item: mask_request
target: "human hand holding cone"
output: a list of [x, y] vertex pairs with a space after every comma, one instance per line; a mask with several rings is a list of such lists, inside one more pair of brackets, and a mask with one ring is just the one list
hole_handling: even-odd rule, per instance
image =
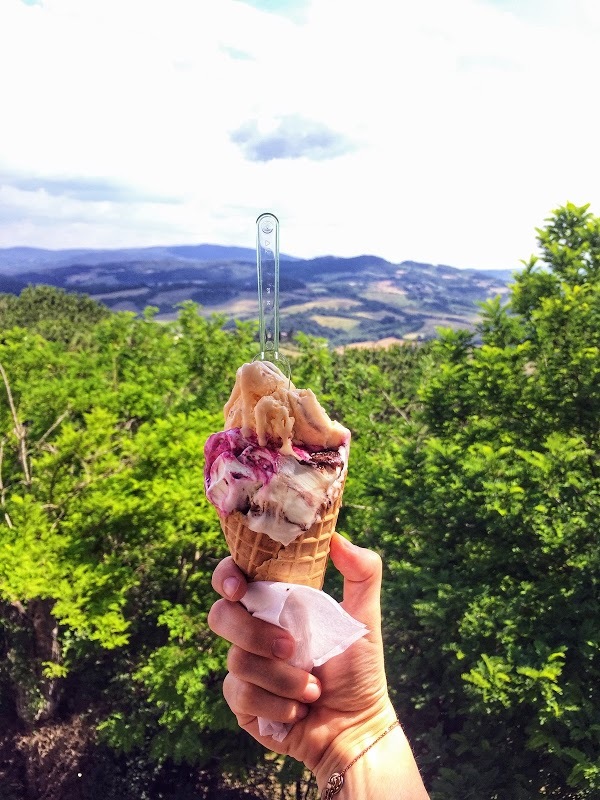
[[[328, 417], [311, 390], [297, 390], [289, 378], [289, 364], [278, 352], [278, 221], [272, 214], [258, 217], [257, 255], [261, 352], [253, 362], [242, 365], [237, 371], [235, 386], [224, 409], [225, 429], [210, 436], [205, 445], [205, 492], [216, 509], [233, 559], [251, 581], [241, 602], [251, 614], [290, 632], [296, 644], [290, 665], [309, 671], [339, 654], [367, 632], [366, 626], [349, 616], [337, 602], [321, 591], [347, 473], [351, 432]], [[293, 724], [258, 717], [259, 734], [281, 741], [286, 737]], [[275, 364], [282, 365], [287, 376]]]

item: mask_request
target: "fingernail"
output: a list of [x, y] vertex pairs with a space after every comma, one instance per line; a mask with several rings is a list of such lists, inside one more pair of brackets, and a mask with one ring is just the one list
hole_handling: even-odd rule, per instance
[[296, 718], [298, 720], [300, 720], [305, 719], [309, 712], [309, 708], [305, 705], [301, 705], [297, 707]]
[[229, 577], [224, 580], [223, 585], [223, 592], [227, 598], [232, 599], [236, 594], [240, 586], [240, 579], [233, 577]]
[[302, 700], [309, 703], [317, 700], [321, 693], [321, 689], [319, 684], [317, 680], [314, 676], [310, 676], [309, 681], [303, 693]]
[[293, 642], [286, 638], [278, 638], [273, 641], [271, 649], [272, 652], [275, 657], [286, 660], [292, 657], [294, 650], [294, 646]]

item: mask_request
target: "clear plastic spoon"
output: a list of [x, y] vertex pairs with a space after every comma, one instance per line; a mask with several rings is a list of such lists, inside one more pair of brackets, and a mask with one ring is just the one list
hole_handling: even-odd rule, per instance
[[258, 288], [260, 352], [253, 360], [267, 360], [275, 364], [289, 377], [291, 372], [289, 362], [279, 351], [279, 221], [273, 213], [263, 213], [257, 219], [257, 272]]

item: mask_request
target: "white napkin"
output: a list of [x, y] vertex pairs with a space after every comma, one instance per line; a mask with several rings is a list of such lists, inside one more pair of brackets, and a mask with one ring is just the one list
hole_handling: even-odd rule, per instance
[[[296, 641], [296, 650], [290, 663], [307, 671], [326, 662], [331, 658], [343, 652], [354, 642], [368, 633], [366, 626], [353, 618], [332, 598], [322, 591], [308, 587], [289, 583], [266, 581], [258, 581], [250, 584], [241, 602], [252, 615], [289, 631]], [[259, 731], [262, 736], [269, 735], [278, 742], [283, 741], [293, 725], [266, 720], [258, 717]]]

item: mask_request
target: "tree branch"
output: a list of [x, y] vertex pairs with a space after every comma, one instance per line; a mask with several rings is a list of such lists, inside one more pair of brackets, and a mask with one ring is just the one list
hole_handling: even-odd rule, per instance
[[4, 515], [7, 525], [11, 530], [13, 527], [12, 521], [6, 509], [6, 493], [7, 489], [4, 484], [2, 470], [3, 466], [4, 448], [5, 440], [0, 441], [0, 504], [4, 510]]
[[21, 601], [17, 600], [13, 601], [11, 601], [11, 606], [15, 608], [19, 613], [22, 616], [27, 616], [27, 611], [25, 607]]
[[389, 404], [393, 410], [407, 422], [409, 422], [409, 418], [405, 411], [397, 406], [392, 399], [388, 393], [384, 390], [382, 390], [382, 394]]
[[18, 442], [19, 456], [25, 478], [25, 486], [31, 487], [31, 473], [27, 459], [26, 430], [25, 426], [20, 423], [18, 417], [6, 371], [0, 362], [0, 370], [5, 386], [9, 405], [14, 425], [14, 432]]
[[70, 413], [69, 408], [62, 413], [50, 427], [42, 436], [36, 443], [36, 446], [41, 446], [47, 438], [61, 423]]

